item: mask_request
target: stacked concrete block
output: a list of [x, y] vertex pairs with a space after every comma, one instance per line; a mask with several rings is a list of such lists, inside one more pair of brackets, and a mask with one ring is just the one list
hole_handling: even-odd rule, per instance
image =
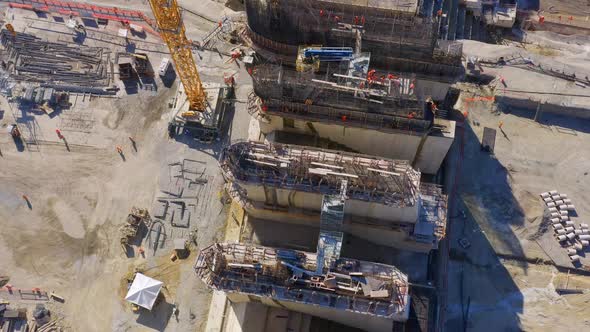
[[588, 224], [582, 223], [577, 228], [574, 221], [570, 219], [570, 212], [575, 210], [575, 206], [572, 204], [572, 200], [568, 198], [568, 194], [561, 194], [555, 190], [551, 190], [540, 194], [540, 195], [547, 207], [550, 217], [551, 222], [555, 231], [557, 240], [564, 245], [566, 245], [567, 252], [572, 262], [578, 262], [580, 259], [579, 252], [583, 252], [586, 248], [590, 246], [590, 232]]

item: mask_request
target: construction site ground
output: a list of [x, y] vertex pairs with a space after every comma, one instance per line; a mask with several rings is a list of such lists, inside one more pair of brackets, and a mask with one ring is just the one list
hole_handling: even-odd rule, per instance
[[[123, 86], [115, 99], [71, 94], [72, 107], [53, 116], [31, 111], [21, 112], [4, 98], [0, 98], [0, 228], [0, 275], [8, 275], [10, 284], [26, 293], [33, 288], [62, 295], [64, 302], [42, 299], [32, 301], [10, 294], [0, 293], [1, 298], [30, 309], [37, 302], [45, 303], [60, 320], [60, 325], [72, 331], [205, 331], [208, 317], [218, 318], [228, 329], [240, 319], [224, 318], [227, 304], [222, 298], [209, 309], [212, 292], [194, 276], [193, 266], [196, 250], [186, 260], [170, 261], [172, 238], [186, 238], [188, 230], [196, 229], [198, 248], [224, 239], [234, 241], [242, 237], [258, 243], [313, 250], [317, 231], [270, 224], [252, 219], [236, 229], [226, 220], [232, 205], [222, 205], [219, 194], [223, 181], [217, 161], [221, 148], [232, 140], [248, 138], [250, 118], [244, 101], [253, 87], [244, 66], [227, 60], [233, 45], [218, 42], [215, 51], [197, 51], [195, 57], [203, 81], [223, 84], [223, 73], [236, 74], [237, 92], [220, 140], [208, 145], [184, 136], [172, 141], [166, 134], [171, 111], [167, 104], [176, 94], [177, 83], [171, 85], [155, 77], [156, 90], [128, 90]], [[587, 307], [590, 293], [558, 295], [555, 288], [590, 289], [589, 278], [580, 274], [553, 236], [553, 229], [542, 223], [543, 202], [537, 194], [554, 189], [569, 195], [576, 206], [577, 222], [590, 220], [589, 186], [590, 158], [587, 152], [590, 141], [590, 122], [579, 118], [542, 113], [539, 122], [533, 121], [535, 110], [512, 107], [516, 100], [543, 102], [565, 108], [588, 108], [588, 88], [517, 67], [506, 66], [499, 68], [484, 68], [485, 73], [504, 76], [508, 87], [498, 86], [495, 90], [467, 84], [460, 86], [464, 91], [456, 107], [468, 115], [448, 158], [447, 170], [456, 172], [456, 186], [452, 176], [447, 187], [452, 198], [448, 278], [448, 298], [445, 315], [448, 330], [513, 330], [582, 330], [590, 326]], [[173, 166], [186, 160], [198, 161], [204, 182], [195, 193], [191, 229], [171, 228], [163, 250], [147, 250], [144, 258], [136, 249], [124, 254], [119, 245], [119, 229], [133, 205], [151, 210], [169, 187]], [[525, 45], [499, 46], [466, 41], [465, 54], [488, 58], [518, 54], [539, 59], [550, 66], [588, 76], [588, 37], [565, 37], [543, 32], [529, 34]], [[397, 265], [418, 283], [427, 276], [428, 257], [371, 245], [359, 239], [349, 238], [342, 255]], [[133, 313], [125, 300], [125, 279], [136, 268], [165, 283], [165, 302], [152, 312]], [[186, 10], [183, 17], [189, 39], [198, 40], [214, 27], [223, 15], [233, 13], [219, 1], [179, 1]], [[73, 36], [62, 25], [27, 11], [11, 10], [3, 18], [17, 23], [14, 28], [48, 39], [65, 40]], [[108, 47], [114, 52], [127, 49], [116, 37], [118, 26], [114, 23], [89, 33], [84, 44]], [[148, 35], [135, 41], [136, 50], [146, 52], [155, 67], [168, 52], [156, 36]], [[494, 156], [479, 150], [484, 126], [498, 130]], [[84, 1], [150, 12], [147, 0]], [[20, 152], [5, 128], [17, 121], [30, 144]], [[256, 306], [249, 318], [266, 317], [271, 328], [284, 313]], [[343, 330], [333, 327], [317, 328], [326, 322], [316, 322], [316, 330]], [[464, 249], [457, 240], [466, 238], [472, 246]], [[590, 265], [590, 252], [586, 251], [581, 262]], [[486, 98], [492, 94], [500, 104], [495, 106]], [[55, 134], [60, 127], [68, 145]], [[116, 152], [116, 146], [122, 146], [124, 158]], [[172, 315], [174, 304], [179, 309], [177, 318]], [[537, 94], [538, 90], [560, 94]], [[3, 13], [8, 3], [0, 2]], [[236, 306], [233, 313], [247, 308]], [[137, 142], [134, 150], [129, 137]]]
[[[132, 206], [149, 208], [150, 213], [157, 198], [161, 196], [169, 181], [172, 164], [188, 160], [199, 161], [205, 182], [194, 201], [201, 202], [191, 219], [191, 230], [196, 228], [198, 246], [204, 246], [221, 239], [227, 210], [220, 201], [219, 194], [223, 181], [217, 165], [218, 152], [228, 141], [247, 137], [249, 116], [242, 102], [251, 90], [248, 74], [243, 66], [227, 60], [225, 45], [219, 44], [220, 51], [198, 51], [195, 57], [203, 81], [222, 84], [224, 72], [235, 74], [237, 84], [235, 110], [231, 106], [221, 139], [209, 145], [184, 136], [172, 140], [167, 137], [167, 125], [171, 115], [168, 103], [176, 95], [177, 83], [163, 82], [156, 74], [155, 81], [158, 88], [154, 91], [122, 89], [114, 99], [80, 94], [70, 96], [72, 107], [50, 117], [42, 112], [21, 111], [6, 99], [1, 98], [0, 171], [0, 251], [0, 274], [10, 277], [9, 283], [16, 289], [28, 290], [39, 288], [44, 292], [54, 292], [64, 298], [65, 302], [43, 301], [55, 317], [60, 317], [60, 326], [72, 331], [131, 331], [164, 330], [177, 331], [204, 330], [211, 293], [195, 276], [192, 268], [197, 250], [187, 259], [174, 262], [170, 260], [172, 238], [188, 237], [188, 229], [170, 228], [164, 248], [154, 253], [146, 247], [145, 257], [139, 255], [137, 245], [126, 256], [119, 244], [119, 230]], [[138, 267], [147, 275], [163, 281], [165, 286], [165, 301], [152, 312], [145, 311], [135, 314], [124, 300], [127, 285], [121, 280], [132, 272]], [[25, 31], [50, 40], [73, 38], [63, 25], [53, 23], [51, 17], [43, 18], [29, 11], [9, 10], [4, 18], [13, 22], [17, 31]], [[184, 16], [188, 37], [197, 40], [213, 28], [225, 10], [222, 4], [199, 2], [199, 6], [206, 5], [205, 18], [195, 15]], [[112, 53], [126, 50], [116, 35], [120, 24], [111, 22], [108, 27], [90, 28], [84, 44], [109, 47]], [[147, 53], [156, 71], [161, 58], [167, 54], [165, 45], [149, 34], [134, 43], [138, 50]], [[6, 128], [15, 121], [19, 124], [28, 143], [23, 151], [19, 151]], [[147, 1], [104, 2], [104, 4], [149, 11]], [[0, 294], [15, 306], [32, 308], [34, 302]], [[60, 129], [68, 144], [57, 137], [55, 129]], [[178, 317], [171, 316], [174, 304], [178, 309]], [[105, 36], [102, 42], [89, 37], [97, 35]], [[117, 153], [116, 146], [122, 147], [124, 158]], [[30, 208], [22, 196], [28, 196]], [[137, 143], [135, 150], [129, 136]], [[2, 3], [2, 12], [7, 8], [6, 3]]]
[[[448, 184], [451, 199], [449, 244], [448, 301], [445, 316], [448, 330], [487, 330], [491, 325], [496, 330], [522, 330], [541, 331], [589, 329], [587, 303], [590, 299], [588, 272], [590, 250], [581, 251], [581, 264], [573, 264], [555, 237], [553, 228], [545, 217], [545, 204], [538, 194], [551, 190], [568, 194], [576, 208], [573, 219], [577, 225], [590, 217], [590, 196], [586, 189], [590, 184], [590, 155], [586, 152], [590, 139], [590, 121], [586, 118], [590, 96], [587, 88], [555, 77], [533, 73], [520, 66], [483, 66], [483, 72], [496, 79], [495, 87], [461, 84], [462, 94], [455, 106], [468, 117], [458, 130], [455, 143], [448, 157], [447, 169], [456, 175]], [[588, 37], [576, 36], [564, 37], [549, 33], [533, 33], [528, 35], [538, 48], [555, 50], [543, 55], [532, 45], [499, 46], [465, 41], [464, 55], [491, 59], [519, 54], [524, 57], [581, 77], [588, 75]], [[480, 149], [484, 126], [495, 129], [497, 133], [493, 155]], [[586, 290], [577, 294], [559, 295], [555, 288]], [[541, 102], [540, 115], [535, 122], [536, 105]], [[466, 249], [458, 242], [465, 238], [470, 245]], [[573, 107], [584, 110], [573, 115], [569, 112]], [[553, 112], [542, 112], [550, 107]], [[494, 96], [495, 104], [489, 97]]]

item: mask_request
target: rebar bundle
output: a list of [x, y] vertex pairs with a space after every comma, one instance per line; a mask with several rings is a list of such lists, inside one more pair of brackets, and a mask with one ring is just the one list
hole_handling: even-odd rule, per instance
[[36, 36], [24, 33], [13, 34], [6, 30], [2, 30], [0, 34], [1, 42], [8, 55], [5, 61], [12, 78], [18, 81], [38, 82], [47, 84], [68, 85], [74, 85], [80, 87], [89, 87], [96, 88], [109, 86], [110, 82], [108, 70], [109, 52], [101, 48], [76, 45], [70, 45], [65, 43], [44, 41]]

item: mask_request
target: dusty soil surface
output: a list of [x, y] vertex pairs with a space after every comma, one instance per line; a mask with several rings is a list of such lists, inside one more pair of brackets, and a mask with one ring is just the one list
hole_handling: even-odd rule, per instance
[[[462, 84], [462, 95], [455, 107], [467, 115], [467, 120], [459, 129], [450, 166], [458, 171], [456, 208], [451, 217], [449, 283], [449, 305], [447, 313], [447, 327], [451, 330], [469, 329], [476, 331], [489, 329], [510, 331], [514, 330], [541, 331], [588, 329], [590, 325], [583, 303], [587, 302], [589, 294], [559, 295], [555, 288], [586, 289], [588, 276], [572, 275], [567, 284], [567, 268], [575, 268], [553, 235], [553, 229], [543, 222], [544, 206], [538, 195], [542, 192], [555, 189], [574, 197], [577, 215], [572, 218], [577, 225], [590, 215], [589, 196], [586, 189], [589, 185], [590, 157], [584, 148], [590, 140], [589, 120], [553, 113], [544, 113], [534, 122], [535, 110], [516, 107], [518, 99], [544, 103], [567, 111], [571, 107], [589, 109], [589, 95], [586, 88], [561, 79], [531, 72], [519, 66], [484, 66], [484, 74], [505, 78], [506, 86], [497, 83], [495, 88]], [[529, 35], [536, 45], [494, 46], [466, 40], [464, 50], [467, 55], [492, 59], [501, 56], [508, 58], [516, 54], [542, 64], [584, 77], [589, 69], [587, 54], [590, 43], [586, 36], [561, 36], [551, 33], [534, 33]], [[480, 144], [485, 126], [497, 131], [493, 155], [481, 150]], [[458, 244], [459, 239], [467, 239], [472, 246], [464, 248]], [[496, 104], [485, 98], [494, 95]], [[559, 271], [552, 264], [562, 265]], [[581, 254], [586, 259], [588, 250]], [[549, 53], [538, 50], [551, 49]]]
[[[127, 94], [123, 89], [116, 99], [77, 97], [71, 109], [50, 118], [44, 114], [18, 110], [18, 106], [0, 97], [0, 109], [4, 111], [0, 120], [0, 228], [0, 275], [7, 276], [14, 287], [25, 289], [38, 287], [45, 291], [54, 291], [65, 298], [65, 303], [51, 302], [47, 304], [54, 313], [63, 318], [60, 325], [72, 331], [137, 331], [156, 330], [183, 331], [204, 329], [211, 293], [196, 277], [192, 268], [197, 249], [185, 260], [170, 262], [170, 250], [162, 250], [155, 254], [125, 256], [119, 244], [119, 230], [132, 206], [151, 208], [156, 198], [162, 195], [162, 179], [169, 176], [169, 164], [189, 159], [203, 163], [208, 184], [201, 193], [203, 200], [192, 224], [198, 232], [198, 247], [206, 246], [222, 237], [226, 209], [217, 199], [223, 180], [218, 170], [217, 157], [221, 148], [231, 140], [246, 137], [249, 117], [242, 102], [252, 88], [245, 67], [227, 62], [227, 57], [214, 52], [202, 51], [196, 59], [203, 81], [223, 84], [223, 72], [235, 73], [237, 84], [235, 109], [228, 114], [221, 140], [207, 145], [181, 135], [177, 140], [168, 139], [167, 124], [172, 115], [167, 103], [176, 95], [177, 84], [165, 84], [156, 76], [157, 91], [140, 90]], [[148, 275], [163, 281], [166, 285], [165, 300], [152, 312], [134, 314], [123, 298], [122, 279], [138, 266]], [[25, 130], [27, 137], [34, 134], [39, 144], [19, 151], [5, 128], [16, 121], [25, 128], [35, 128], [34, 132]], [[64, 124], [63, 119], [81, 111], [89, 125], [86, 131], [61, 129], [69, 144], [69, 151], [54, 131]], [[188, 14], [185, 21], [190, 38], [199, 38], [213, 27], [213, 22]], [[58, 30], [55, 24], [40, 19], [33, 16], [31, 20], [23, 20], [14, 28], [40, 31], [32, 27]], [[147, 1], [100, 2], [142, 10], [150, 10]], [[213, 9], [204, 13], [217, 20], [223, 4], [206, 2]], [[164, 53], [149, 53], [152, 66], [156, 67]], [[122, 146], [124, 159], [115, 151], [116, 146]], [[52, 38], [59, 33], [48, 31], [42, 35]], [[171, 316], [173, 305], [178, 309], [178, 317]], [[137, 150], [133, 149], [129, 136], [137, 142]], [[113, 53], [124, 49], [111, 45]], [[30, 205], [22, 198], [28, 196]], [[16, 18], [22, 13], [15, 11]]]

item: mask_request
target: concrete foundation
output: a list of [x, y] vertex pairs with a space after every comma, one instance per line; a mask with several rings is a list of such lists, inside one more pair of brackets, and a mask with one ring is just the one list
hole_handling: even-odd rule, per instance
[[[364, 218], [357, 218], [345, 216], [342, 228], [343, 232], [361, 238], [365, 240], [379, 245], [417, 252], [427, 253], [438, 247], [437, 243], [431, 243], [417, 242], [412, 235], [414, 224], [368, 220]], [[288, 209], [274, 209], [266, 208], [261, 204], [252, 203], [254, 204], [242, 204], [248, 216], [263, 220], [269, 223], [283, 223], [303, 225], [309, 227], [320, 228], [320, 212], [316, 213], [311, 211]]]
[[[294, 207], [300, 209], [319, 212], [321, 208], [323, 194], [310, 192], [294, 191], [286, 189], [271, 187], [265, 187], [261, 185], [255, 185], [247, 183], [239, 183], [240, 187], [246, 191], [249, 200], [257, 202], [265, 202], [270, 205], [281, 207]], [[374, 202], [355, 200], [347, 200], [344, 213], [348, 215], [357, 216], [362, 216], [368, 218], [391, 220], [408, 223], [416, 223], [418, 219], [418, 206], [410, 206], [401, 208], [390, 205], [385, 205]]]
[[423, 135], [413, 134], [409, 132], [405, 133], [401, 131], [395, 132], [380, 131], [357, 127], [349, 127], [344, 124], [340, 125], [294, 119], [292, 125], [286, 126], [282, 117], [267, 114], [267, 120], [259, 122], [261, 133], [265, 135], [267, 140], [274, 141], [273, 131], [284, 131], [305, 134], [314, 134], [308, 123], [311, 124], [319, 136], [338, 143], [358, 152], [383, 157], [415, 161], [414, 167], [423, 173], [430, 174], [436, 174], [446, 155], [454, 139], [455, 122], [441, 119], [435, 119], [435, 124], [446, 127], [445, 132], [435, 135], [428, 135], [420, 148]]
[[319, 306], [311, 306], [307, 304], [287, 301], [280, 301], [265, 297], [253, 295], [249, 295], [231, 292], [226, 292], [227, 296], [230, 301], [235, 303], [250, 302], [259, 302], [268, 306], [281, 308], [315, 316], [371, 332], [388, 332], [392, 331], [394, 321], [406, 321], [408, 318], [410, 301], [408, 297], [406, 306], [408, 310], [404, 310], [405, 316], [382, 317], [363, 314], [348, 310], [344, 311], [343, 310]]

